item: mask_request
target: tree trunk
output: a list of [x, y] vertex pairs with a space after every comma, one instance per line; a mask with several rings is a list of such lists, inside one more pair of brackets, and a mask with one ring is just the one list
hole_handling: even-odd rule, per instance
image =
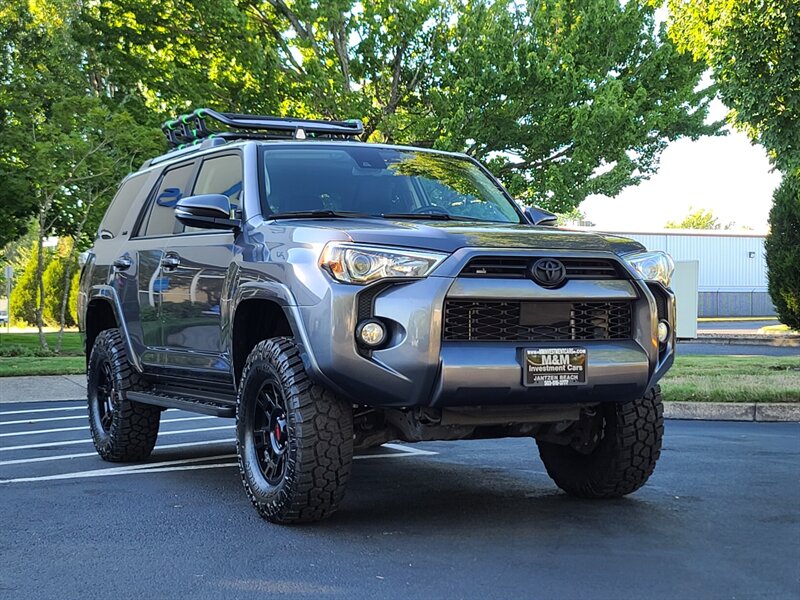
[[60, 325], [56, 343], [55, 352], [60, 353], [62, 345], [62, 340], [65, 327], [66, 314], [71, 288], [72, 266], [77, 250], [79, 241], [86, 223], [94, 200], [94, 196], [90, 196], [86, 208], [79, 224], [73, 238], [73, 242], [68, 255], [65, 269], [64, 282], [64, 288], [61, 301], [59, 325]]
[[44, 285], [43, 281], [44, 263], [44, 240], [46, 233], [46, 223], [48, 207], [41, 207], [39, 217], [39, 225], [37, 235], [37, 263], [34, 281], [38, 292], [36, 306], [34, 313], [39, 336], [40, 345], [42, 349], [48, 350], [48, 345], [43, 330]]

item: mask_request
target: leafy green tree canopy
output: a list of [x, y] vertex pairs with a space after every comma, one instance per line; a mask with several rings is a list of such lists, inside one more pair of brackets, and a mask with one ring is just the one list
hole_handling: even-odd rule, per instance
[[100, 0], [82, 5], [81, 38], [87, 46], [91, 79], [115, 101], [143, 107], [162, 116], [191, 105], [206, 104], [222, 110], [272, 111], [292, 115], [365, 119], [367, 137], [379, 141], [417, 144], [468, 153], [486, 162], [517, 197], [558, 210], [570, 210], [591, 193], [614, 194], [654, 173], [661, 153], [670, 140], [716, 133], [720, 124], [705, 124], [712, 90], [698, 88], [703, 67], [678, 51], [654, 19], [654, 8], [640, 0], [543, 0], [533, 3], [475, 0], [378, 0], [369, 3], [341, 0], [320, 3], [307, 0], [168, 0], [157, 4], [143, 0]]
[[717, 217], [709, 210], [703, 208], [693, 211], [690, 207], [690, 213], [681, 221], [677, 222], [673, 221], [669, 221], [665, 224], [665, 228], [672, 229], [688, 229], [709, 230], [732, 229], [732, 224], [722, 225]]

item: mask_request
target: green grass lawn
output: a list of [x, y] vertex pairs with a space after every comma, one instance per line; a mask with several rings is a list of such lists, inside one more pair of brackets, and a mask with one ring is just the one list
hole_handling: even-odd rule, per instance
[[[676, 358], [675, 364], [661, 383], [665, 401], [773, 402], [800, 402], [800, 357], [734, 356], [711, 356], [680, 356]], [[85, 360], [80, 335], [76, 332], [69, 332], [64, 335], [61, 356], [35, 356], [39, 346], [38, 335], [29, 333], [15, 334], [0, 334], [0, 377], [7, 376], [76, 374], [85, 373]], [[46, 334], [49, 345], [54, 345], [56, 333]]]
[[665, 401], [765, 402], [800, 402], [800, 357], [740, 356], [711, 356], [678, 356], [674, 365], [661, 383]]
[[[5, 333], [0, 330], [0, 356], [7, 356], [18, 349], [32, 352], [39, 349], [40, 345], [38, 333]], [[79, 333], [73, 331], [63, 333], [61, 352], [61, 356], [83, 356], [83, 343]], [[46, 333], [45, 337], [51, 350], [56, 345], [58, 333]]]
[[0, 377], [43, 375], [56, 375], [79, 374], [85, 373], [86, 369], [85, 359], [81, 356], [56, 356], [52, 357], [0, 357]]
[[41, 351], [38, 333], [4, 333], [0, 332], [0, 377], [11, 376], [77, 374], [85, 372], [85, 360], [83, 352], [83, 344], [79, 332], [65, 332], [62, 340], [61, 353], [56, 355], [51, 352], [57, 341], [57, 333], [50, 333], [44, 334], [51, 350], [47, 353]]

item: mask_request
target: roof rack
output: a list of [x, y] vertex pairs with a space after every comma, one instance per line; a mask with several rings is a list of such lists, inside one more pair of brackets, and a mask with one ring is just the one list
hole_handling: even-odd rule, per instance
[[[197, 145], [208, 139], [217, 138], [226, 139], [266, 139], [353, 138], [363, 133], [363, 123], [359, 120], [337, 121], [324, 121], [229, 113], [222, 113], [206, 108], [201, 108], [165, 122], [162, 127], [170, 147], [174, 149], [181, 149], [191, 145]], [[222, 126], [226, 129], [218, 130], [209, 128], [209, 121], [213, 121]]]

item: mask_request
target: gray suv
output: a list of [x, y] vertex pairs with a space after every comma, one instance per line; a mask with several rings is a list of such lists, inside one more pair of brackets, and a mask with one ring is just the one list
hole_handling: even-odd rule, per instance
[[362, 123], [299, 120], [224, 113], [201, 109], [164, 124], [172, 151], [151, 160], [123, 181], [103, 220], [81, 276], [78, 319], [86, 340], [90, 426], [97, 453], [110, 462], [146, 460], [156, 443], [161, 411], [170, 407], [236, 419], [237, 457], [245, 490], [258, 512], [271, 522], [290, 523], [317, 520], [333, 514], [343, 497], [354, 451], [388, 442], [533, 437], [549, 475], [566, 493], [585, 498], [615, 498], [638, 490], [652, 473], [662, 448], [663, 420], [659, 381], [674, 360], [675, 302], [669, 288], [672, 259], [626, 238], [556, 228], [552, 214], [532, 207], [522, 209], [484, 167], [466, 155], [416, 148], [358, 142]]

